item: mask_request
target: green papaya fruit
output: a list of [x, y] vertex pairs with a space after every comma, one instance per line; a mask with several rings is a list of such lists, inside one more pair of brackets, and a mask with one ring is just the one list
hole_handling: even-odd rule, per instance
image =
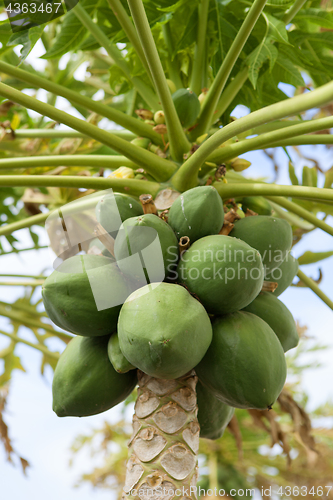
[[136, 146], [140, 147], [144, 149], [148, 149], [149, 144], [150, 146], [151, 141], [150, 139], [142, 137], [137, 137], [131, 141], [131, 145], [132, 144]]
[[259, 216], [246, 217], [236, 222], [234, 227], [230, 233], [230, 236], [241, 239], [252, 247], [256, 249], [260, 252], [265, 270], [265, 275], [271, 272], [280, 266], [291, 248], [293, 235], [291, 226], [287, 221], [276, 217], [257, 215]]
[[105, 411], [115, 406], [124, 400], [133, 390], [137, 382], [136, 370], [125, 374], [118, 374], [110, 363], [107, 352], [108, 337], [89, 338], [85, 337], [75, 337], [69, 343], [60, 357], [55, 370], [52, 387], [53, 399], [53, 410], [59, 417], [72, 416], [80, 417], [94, 415]]
[[172, 96], [173, 102], [175, 106], [178, 116], [183, 127], [187, 128], [193, 125], [200, 113], [200, 101], [195, 93], [188, 89], [178, 89]]
[[259, 252], [241, 240], [223, 235], [212, 235], [197, 240], [182, 256], [177, 269], [178, 280], [186, 285], [191, 293], [196, 294], [208, 312], [215, 314], [224, 314], [242, 309], [251, 302], [259, 293], [262, 287], [264, 272]]
[[274, 282], [278, 283], [278, 288], [272, 293], [277, 297], [283, 293], [291, 284], [298, 271], [298, 261], [289, 253], [286, 258], [279, 267], [269, 274], [265, 276], [265, 280]]
[[115, 261], [115, 257], [110, 253], [99, 239], [100, 238], [94, 238], [89, 244], [89, 250], [95, 247], [100, 250], [102, 255], [106, 257], [107, 257], [113, 261]]
[[189, 190], [180, 195], [173, 203], [169, 211], [168, 222], [174, 231], [178, 239], [184, 236], [188, 236], [191, 243], [205, 236], [218, 234], [222, 227], [224, 218], [223, 202], [216, 189], [212, 186], [201, 186]]
[[[145, 215], [128, 219], [121, 226], [115, 241], [114, 249], [119, 268], [125, 273], [136, 278], [142, 283], [163, 281], [165, 277], [170, 276], [176, 269], [179, 251], [177, 239], [172, 229], [165, 221], [153, 214], [145, 214]], [[144, 264], [140, 263], [143, 258]]]
[[286, 377], [286, 364], [283, 349], [276, 335], [267, 323], [257, 316], [248, 312], [239, 311], [217, 318], [213, 323], [213, 340], [205, 356], [195, 369], [200, 381], [211, 390], [218, 399], [226, 404], [237, 408], [254, 409], [269, 409], [277, 399], [283, 387]]
[[262, 319], [270, 326], [277, 336], [285, 352], [297, 346], [299, 339], [294, 318], [288, 308], [276, 297], [270, 292], [261, 292], [252, 303], [247, 306], [243, 310], [254, 314]]
[[115, 238], [121, 225], [126, 219], [137, 216], [143, 215], [143, 210], [139, 201], [127, 195], [120, 193], [108, 193], [100, 199], [96, 206], [95, 212], [97, 220], [110, 235]]
[[212, 337], [212, 329], [210, 319], [203, 306], [183, 287], [175, 284], [165, 283], [155, 283], [145, 286], [131, 294], [125, 302], [121, 310], [118, 323], [118, 332], [120, 348], [127, 360], [146, 374], [154, 377], [166, 379], [174, 379], [184, 375], [198, 364], [209, 347]]
[[120, 272], [116, 264], [106, 257], [93, 255], [76, 255], [63, 262], [44, 282], [42, 289], [42, 296], [46, 312], [52, 321], [59, 327], [79, 335], [91, 337], [108, 335], [115, 331], [121, 306], [130, 293], [139, 286]]
[[219, 400], [205, 387], [204, 387], [199, 380], [196, 387], [197, 396], [198, 414], [197, 416], [200, 427], [200, 437], [213, 440], [220, 438], [223, 434], [234, 413], [234, 408], [230, 407]]
[[122, 353], [120, 349], [119, 340], [117, 332], [113, 333], [109, 340], [107, 350], [108, 348], [108, 356], [111, 363], [114, 369], [119, 373], [125, 373], [136, 368], [132, 365], [131, 365]]
[[272, 215], [272, 208], [270, 204], [265, 198], [258, 196], [254, 196], [252, 197], [244, 197], [242, 200], [242, 210], [243, 210], [245, 214], [248, 208], [249, 209], [253, 211], [259, 215], [268, 216]]

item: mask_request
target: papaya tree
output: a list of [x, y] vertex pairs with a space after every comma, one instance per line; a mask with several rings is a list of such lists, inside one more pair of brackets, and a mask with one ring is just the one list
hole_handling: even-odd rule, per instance
[[[0, 233], [15, 250], [14, 231], [45, 223], [57, 258], [54, 272], [43, 283], [43, 302], [48, 316], [61, 331], [50, 326], [48, 331], [68, 343], [56, 366], [53, 385], [53, 407], [58, 416], [87, 416], [105, 411], [124, 400], [139, 384], [123, 496], [196, 497], [198, 437], [220, 438], [235, 408], [269, 413], [282, 392], [287, 372], [284, 353], [298, 345], [298, 336], [292, 315], [277, 297], [297, 278], [333, 310], [332, 300], [300, 268], [289, 250], [304, 234], [317, 228], [333, 236], [333, 230], [326, 219], [332, 212], [332, 170], [304, 167], [301, 186], [290, 162], [290, 185], [254, 181], [241, 174], [251, 163], [241, 156], [251, 151], [294, 146], [311, 144], [332, 145], [330, 106], [333, 100], [332, 39], [333, 16], [330, 2], [274, 0], [235, 1], [103, 0], [94, 4], [84, 0], [73, 7], [66, 3], [60, 17], [51, 9], [50, 18], [36, 18], [33, 26], [13, 25], [11, 4], [5, 4], [9, 19], [1, 21], [0, 48], [1, 143], [0, 190], [13, 189], [14, 202], [22, 198], [28, 217], [21, 213], [14, 221], [4, 219]], [[9, 308], [0, 303], [0, 314], [37, 329], [44, 323], [23, 306]], [[44, 49], [45, 74], [28, 63], [27, 57], [37, 42]], [[49, 351], [36, 334], [39, 349], [55, 364], [58, 355]], [[75, 72], [88, 62], [89, 77], [81, 82]], [[246, 106], [248, 113], [237, 119], [232, 114], [238, 105]], [[303, 263], [328, 257], [323, 255], [304, 255]], [[59, 96], [72, 106], [68, 112], [63, 110]], [[11, 336], [13, 348], [20, 339], [15, 333]], [[311, 118], [317, 108], [324, 110], [319, 117]], [[63, 65], [65, 55], [69, 56], [65, 71]], [[75, 243], [68, 244], [73, 230]], [[47, 91], [44, 100], [38, 90]]]

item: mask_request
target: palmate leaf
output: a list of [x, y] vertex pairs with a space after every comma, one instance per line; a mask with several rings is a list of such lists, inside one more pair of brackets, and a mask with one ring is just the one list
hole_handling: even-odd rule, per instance
[[247, 59], [247, 63], [249, 68], [249, 79], [255, 89], [259, 75], [260, 70], [266, 61], [269, 61], [270, 70], [272, 70], [276, 61], [278, 57], [278, 52], [277, 48], [273, 45], [273, 41], [269, 38], [265, 38], [262, 42], [250, 55]]
[[33, 27], [28, 30], [22, 32], [14, 33], [10, 38], [7, 43], [8, 47], [9, 46], [23, 45], [20, 52], [20, 62], [23, 62], [32, 50], [37, 42], [41, 37], [45, 27], [45, 25]]
[[[76, 49], [87, 35], [87, 29], [82, 24], [73, 11], [66, 14], [60, 28], [60, 31], [57, 35], [52, 46], [42, 58], [45, 59], [56, 59], [67, 53]], [[94, 11], [98, 6], [98, 2], [91, 0], [81, 0], [82, 7], [86, 10], [89, 15], [92, 15]]]
[[297, 15], [293, 20], [293, 23], [297, 24], [301, 21], [306, 21], [317, 25], [323, 28], [333, 29], [333, 13], [323, 9], [308, 8], [310, 9], [301, 9]]
[[306, 265], [315, 263], [333, 256], [333, 251], [319, 252], [315, 252], [307, 251], [297, 259], [300, 265]]
[[268, 37], [277, 42], [288, 44], [289, 44], [288, 35], [285, 24], [280, 20], [273, 16], [269, 14], [264, 14], [265, 19], [266, 18], [268, 26], [269, 31], [268, 32]]
[[296, 67], [291, 61], [291, 60], [280, 53], [277, 58], [273, 69], [272, 74], [275, 80], [277, 86], [281, 82], [293, 85], [295, 87], [305, 85], [304, 80], [300, 72]]

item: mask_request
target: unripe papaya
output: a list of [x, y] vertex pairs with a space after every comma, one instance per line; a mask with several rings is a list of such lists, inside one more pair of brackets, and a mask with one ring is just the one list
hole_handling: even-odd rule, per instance
[[130, 142], [134, 145], [145, 149], [148, 149], [149, 144], [150, 146], [151, 141], [150, 139], [142, 137], [138, 137], [134, 139]]
[[243, 310], [254, 314], [265, 321], [270, 326], [277, 336], [285, 352], [297, 346], [299, 339], [294, 318], [288, 308], [276, 297], [270, 292], [261, 292], [255, 300]]
[[42, 288], [42, 296], [46, 312], [52, 321], [59, 327], [79, 335], [91, 337], [108, 335], [115, 331], [121, 306], [125, 300], [138, 286], [130, 279], [122, 274], [115, 263], [105, 257], [93, 255], [76, 255], [63, 262], [45, 281]]
[[75, 337], [69, 343], [60, 357], [55, 370], [52, 387], [53, 397], [53, 410], [60, 417], [73, 416], [80, 417], [98, 414], [115, 406], [124, 400], [133, 390], [137, 381], [136, 370], [125, 374], [120, 374], [115, 371], [109, 360], [107, 352], [108, 337], [91, 338]]
[[140, 202], [127, 195], [119, 193], [110, 193], [112, 194], [107, 194], [101, 198], [96, 206], [96, 216], [97, 220], [110, 235], [115, 238], [121, 224], [128, 218], [136, 216], [143, 215], [143, 210]]
[[241, 239], [260, 252], [265, 269], [265, 274], [270, 273], [281, 265], [287, 254], [290, 250], [292, 243], [292, 229], [289, 223], [285, 220], [275, 217], [259, 215], [258, 216], [246, 217], [236, 222], [234, 227], [230, 233], [230, 236]]
[[254, 196], [252, 197], [244, 197], [242, 200], [242, 209], [245, 214], [247, 210], [248, 209], [252, 211], [253, 211], [259, 215], [271, 216], [272, 212], [272, 208], [268, 201], [264, 198], [259, 196], [258, 197]]
[[191, 244], [195, 241], [202, 237], [219, 233], [223, 225], [224, 213], [222, 200], [216, 189], [212, 186], [200, 186], [189, 190], [180, 195], [173, 203], [169, 211], [168, 222], [174, 231], [178, 239], [187, 235], [190, 239]]
[[242, 309], [252, 302], [259, 293], [262, 287], [264, 272], [259, 252], [241, 240], [222, 235], [206, 236], [198, 240], [182, 255], [178, 268], [178, 279], [185, 284], [191, 293], [196, 294], [208, 312], [215, 314], [224, 314]]
[[175, 93], [177, 89], [175, 84], [172, 80], [168, 79], [166, 79], [169, 89], [172, 95], [173, 94]]
[[204, 387], [199, 380], [196, 387], [197, 396], [198, 414], [197, 416], [200, 427], [200, 437], [213, 440], [220, 438], [223, 434], [234, 413], [234, 408], [230, 407], [219, 400], [205, 387]]
[[154, 120], [157, 125], [161, 124], [165, 124], [165, 116], [163, 111], [161, 109], [154, 114]]
[[273, 293], [277, 297], [283, 293], [291, 284], [298, 271], [298, 261], [289, 253], [286, 258], [279, 267], [273, 271], [269, 274], [265, 276], [265, 280], [274, 282], [278, 283], [278, 286]]
[[195, 93], [188, 89], [178, 89], [172, 96], [173, 101], [179, 118], [181, 123], [184, 128], [187, 128], [193, 125], [199, 115], [200, 111], [200, 101]]
[[119, 340], [117, 332], [113, 333], [109, 340], [107, 348], [108, 352], [108, 356], [111, 363], [114, 369], [119, 373], [125, 373], [136, 368], [132, 365], [131, 365], [122, 353], [120, 349]]
[[[153, 214], [145, 214], [145, 215], [128, 219], [121, 226], [116, 239], [114, 249], [119, 268], [128, 275], [136, 278], [142, 283], [163, 281], [165, 277], [170, 275], [176, 269], [178, 257], [178, 241], [172, 229], [165, 221]], [[144, 265], [140, 262], [143, 257]]]
[[101, 254], [106, 257], [115, 261], [115, 260], [114, 256], [110, 253], [99, 239], [100, 238], [94, 238], [89, 244], [89, 250], [95, 247], [100, 250]]
[[165, 283], [154, 283], [145, 286], [130, 295], [122, 307], [118, 323], [118, 334], [121, 351], [129, 362], [150, 376], [166, 379], [174, 379], [182, 376], [195, 367], [203, 357], [207, 350], [212, 339], [212, 329], [209, 317], [203, 306], [183, 287], [175, 284]]
[[251, 409], [270, 409], [282, 390], [286, 377], [286, 364], [283, 349], [276, 335], [267, 323], [257, 316], [247, 312], [239, 311], [216, 319], [213, 323], [213, 340], [205, 356], [195, 369], [197, 375], [202, 383], [209, 388], [218, 399], [224, 403], [237, 408]]

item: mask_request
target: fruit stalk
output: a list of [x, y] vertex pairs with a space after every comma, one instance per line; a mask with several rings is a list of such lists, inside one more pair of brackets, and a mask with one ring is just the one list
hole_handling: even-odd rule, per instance
[[184, 376], [175, 380], [164, 380], [151, 377], [138, 370], [139, 387], [133, 422], [133, 434], [129, 443], [129, 458], [127, 466], [123, 498], [133, 499], [157, 497], [161, 500], [167, 500], [176, 495], [196, 500], [197, 464], [197, 455], [199, 447], [199, 436], [200, 428], [197, 418], [197, 407], [196, 388], [197, 378], [193, 370]]

